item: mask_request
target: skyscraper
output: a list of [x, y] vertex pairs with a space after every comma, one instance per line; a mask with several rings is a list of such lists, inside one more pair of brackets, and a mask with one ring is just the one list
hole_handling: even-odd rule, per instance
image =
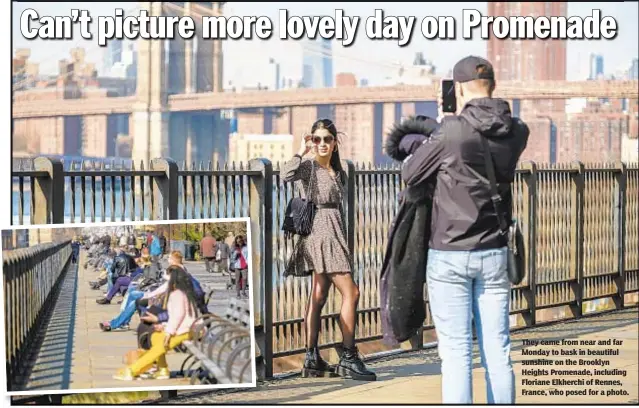
[[332, 46], [331, 40], [321, 39], [302, 42], [303, 50], [302, 86], [306, 88], [318, 88], [333, 87], [333, 81]]
[[[494, 67], [496, 76], [498, 81], [511, 80], [566, 80], [566, 40], [503, 40], [491, 36], [488, 42], [487, 55]], [[502, 16], [506, 17], [517, 16], [566, 16], [567, 2], [488, 2], [488, 16]]]
[[[281, 71], [280, 64], [274, 59], [270, 57], [269, 62], [270, 77], [271, 77], [267, 86], [269, 90], [279, 90], [282, 84]], [[270, 81], [274, 81], [271, 83]]]
[[103, 65], [104, 74], [108, 74], [114, 64], [122, 61], [123, 45], [123, 39], [113, 39], [109, 41], [105, 50]]
[[639, 59], [635, 58], [634, 58], [631, 63], [631, 64], [628, 75], [628, 79], [631, 80], [638, 80], [639, 78]]
[[[509, 39], [503, 40], [490, 36], [487, 47], [487, 56], [493, 65], [497, 81], [513, 80], [515, 81], [566, 80], [566, 40], [514, 40]], [[567, 2], [489, 2], [487, 15], [496, 17], [527, 16], [566, 16], [567, 10]], [[565, 100], [537, 100], [535, 101], [522, 101], [521, 108], [524, 119], [526, 113], [539, 114], [565, 111]]]
[[590, 54], [589, 73], [589, 80], [595, 80], [603, 77], [604, 71], [604, 60], [602, 55], [594, 54]]

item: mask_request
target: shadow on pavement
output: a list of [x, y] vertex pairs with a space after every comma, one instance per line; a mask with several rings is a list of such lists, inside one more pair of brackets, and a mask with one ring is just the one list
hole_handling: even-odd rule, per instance
[[67, 270], [56, 296], [54, 307], [50, 310], [46, 323], [32, 355], [32, 363], [28, 376], [28, 381], [23, 389], [27, 391], [39, 390], [66, 389], [70, 388], [71, 368], [72, 364], [74, 331], [75, 324], [78, 274], [77, 265], [70, 264]]
[[[339, 379], [303, 379], [298, 376], [281, 380], [274, 380], [260, 384], [257, 388], [238, 390], [218, 390], [207, 392], [197, 392], [166, 401], [153, 401], [154, 404], [185, 404], [236, 403], [265, 404], [295, 402], [302, 403], [312, 397], [344, 389], [357, 389], [361, 387], [376, 388], [376, 382], [381, 388], [385, 382], [395, 379], [408, 378], [423, 376], [440, 375], [440, 361], [435, 347], [434, 348], [389, 357], [371, 362], [370, 367], [378, 374], [378, 381], [373, 383]], [[639, 317], [639, 308], [633, 307], [627, 309], [588, 316], [575, 320], [566, 321], [517, 331], [512, 334], [512, 352], [523, 349], [522, 339], [568, 339], [635, 324]], [[480, 358], [476, 341], [474, 346], [473, 359]], [[474, 363], [473, 369], [481, 367], [481, 363]]]

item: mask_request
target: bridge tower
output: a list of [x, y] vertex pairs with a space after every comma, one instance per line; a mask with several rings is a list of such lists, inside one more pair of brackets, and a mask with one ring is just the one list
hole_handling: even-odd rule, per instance
[[170, 113], [167, 108], [169, 95], [208, 92], [223, 92], [223, 56], [221, 40], [202, 39], [202, 16], [222, 15], [222, 2], [140, 2], [140, 8], [148, 11], [150, 16], [191, 16], [196, 24], [196, 35], [188, 41], [177, 37], [172, 40], [138, 40], [138, 53], [136, 103], [132, 114], [130, 127], [133, 135], [133, 145], [132, 158], [137, 164], [142, 160], [146, 163], [155, 158], [162, 157], [170, 157], [176, 160], [191, 162], [202, 160], [212, 160], [217, 153], [225, 156], [228, 142], [224, 143], [224, 124], [219, 111], [194, 112], [184, 113], [178, 112]]

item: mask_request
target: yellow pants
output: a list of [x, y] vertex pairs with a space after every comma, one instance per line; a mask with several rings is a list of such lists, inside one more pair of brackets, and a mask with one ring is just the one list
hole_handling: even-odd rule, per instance
[[146, 352], [134, 363], [130, 367], [133, 375], [137, 376], [148, 370], [148, 369], [155, 361], [159, 369], [168, 367], [165, 356], [168, 351], [178, 346], [183, 342], [190, 338], [190, 333], [186, 333], [179, 335], [173, 336], [170, 340], [168, 347], [165, 347], [164, 343], [166, 334], [163, 332], [154, 332], [151, 336], [151, 348]]

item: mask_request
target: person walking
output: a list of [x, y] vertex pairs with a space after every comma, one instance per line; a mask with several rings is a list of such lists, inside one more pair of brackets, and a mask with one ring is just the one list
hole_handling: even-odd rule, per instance
[[235, 240], [235, 244], [231, 256], [231, 260], [235, 274], [235, 281], [237, 296], [238, 299], [244, 298], [248, 299], [247, 289], [248, 261], [249, 257], [248, 250], [246, 243], [242, 235], [238, 235]]
[[225, 237], [224, 241], [230, 249], [231, 248], [232, 248], [235, 242], [235, 237], [233, 232], [231, 231], [229, 231], [226, 238]]
[[215, 260], [217, 249], [217, 243], [215, 239], [210, 232], [206, 232], [200, 243], [200, 250], [201, 256], [204, 260], [207, 273], [212, 273], [213, 271], [212, 265]]
[[[355, 330], [357, 319], [357, 309], [360, 293], [354, 281], [350, 254], [346, 238], [344, 215], [342, 204], [346, 180], [346, 174], [342, 167], [338, 151], [339, 146], [338, 133], [333, 122], [327, 119], [320, 119], [312, 125], [310, 135], [305, 136], [298, 154], [284, 164], [281, 173], [283, 182], [301, 181], [306, 196], [317, 206], [317, 210], [310, 235], [300, 237], [285, 271], [285, 276], [312, 276], [312, 285], [305, 318], [306, 332], [306, 354], [302, 372], [303, 377], [329, 376], [333, 371], [321, 357], [318, 346], [318, 338], [321, 325], [321, 313], [326, 301], [330, 287], [333, 283], [342, 296], [339, 324], [342, 334], [343, 351], [336, 369], [337, 373], [347, 378], [372, 381], [376, 380], [376, 374], [367, 369], [360, 357], [355, 342]], [[313, 148], [316, 157], [308, 159], [302, 159]]]
[[[512, 116], [508, 102], [492, 97], [496, 84], [492, 64], [483, 58], [468, 56], [454, 65], [453, 74], [457, 104], [457, 115], [441, 116], [441, 127], [404, 162], [401, 176], [410, 189], [435, 183], [430, 238], [426, 271], [430, 307], [437, 334], [442, 376], [442, 402], [446, 404], [472, 404], [473, 333], [472, 324], [474, 319], [482, 365], [485, 369], [488, 404], [511, 404], [515, 403], [515, 382], [510, 353], [511, 348], [509, 320], [510, 283], [507, 272], [507, 240], [500, 228], [493, 200], [500, 201], [505, 220], [512, 220], [512, 196], [511, 189], [518, 161], [528, 141], [529, 131], [525, 123]], [[492, 198], [484, 147], [493, 161], [499, 196]]]
[[221, 239], [217, 241], [217, 248], [215, 260], [217, 267], [217, 271], [223, 274], [229, 274], [230, 276], [229, 270], [231, 254], [231, 250], [229, 246], [226, 242]]

